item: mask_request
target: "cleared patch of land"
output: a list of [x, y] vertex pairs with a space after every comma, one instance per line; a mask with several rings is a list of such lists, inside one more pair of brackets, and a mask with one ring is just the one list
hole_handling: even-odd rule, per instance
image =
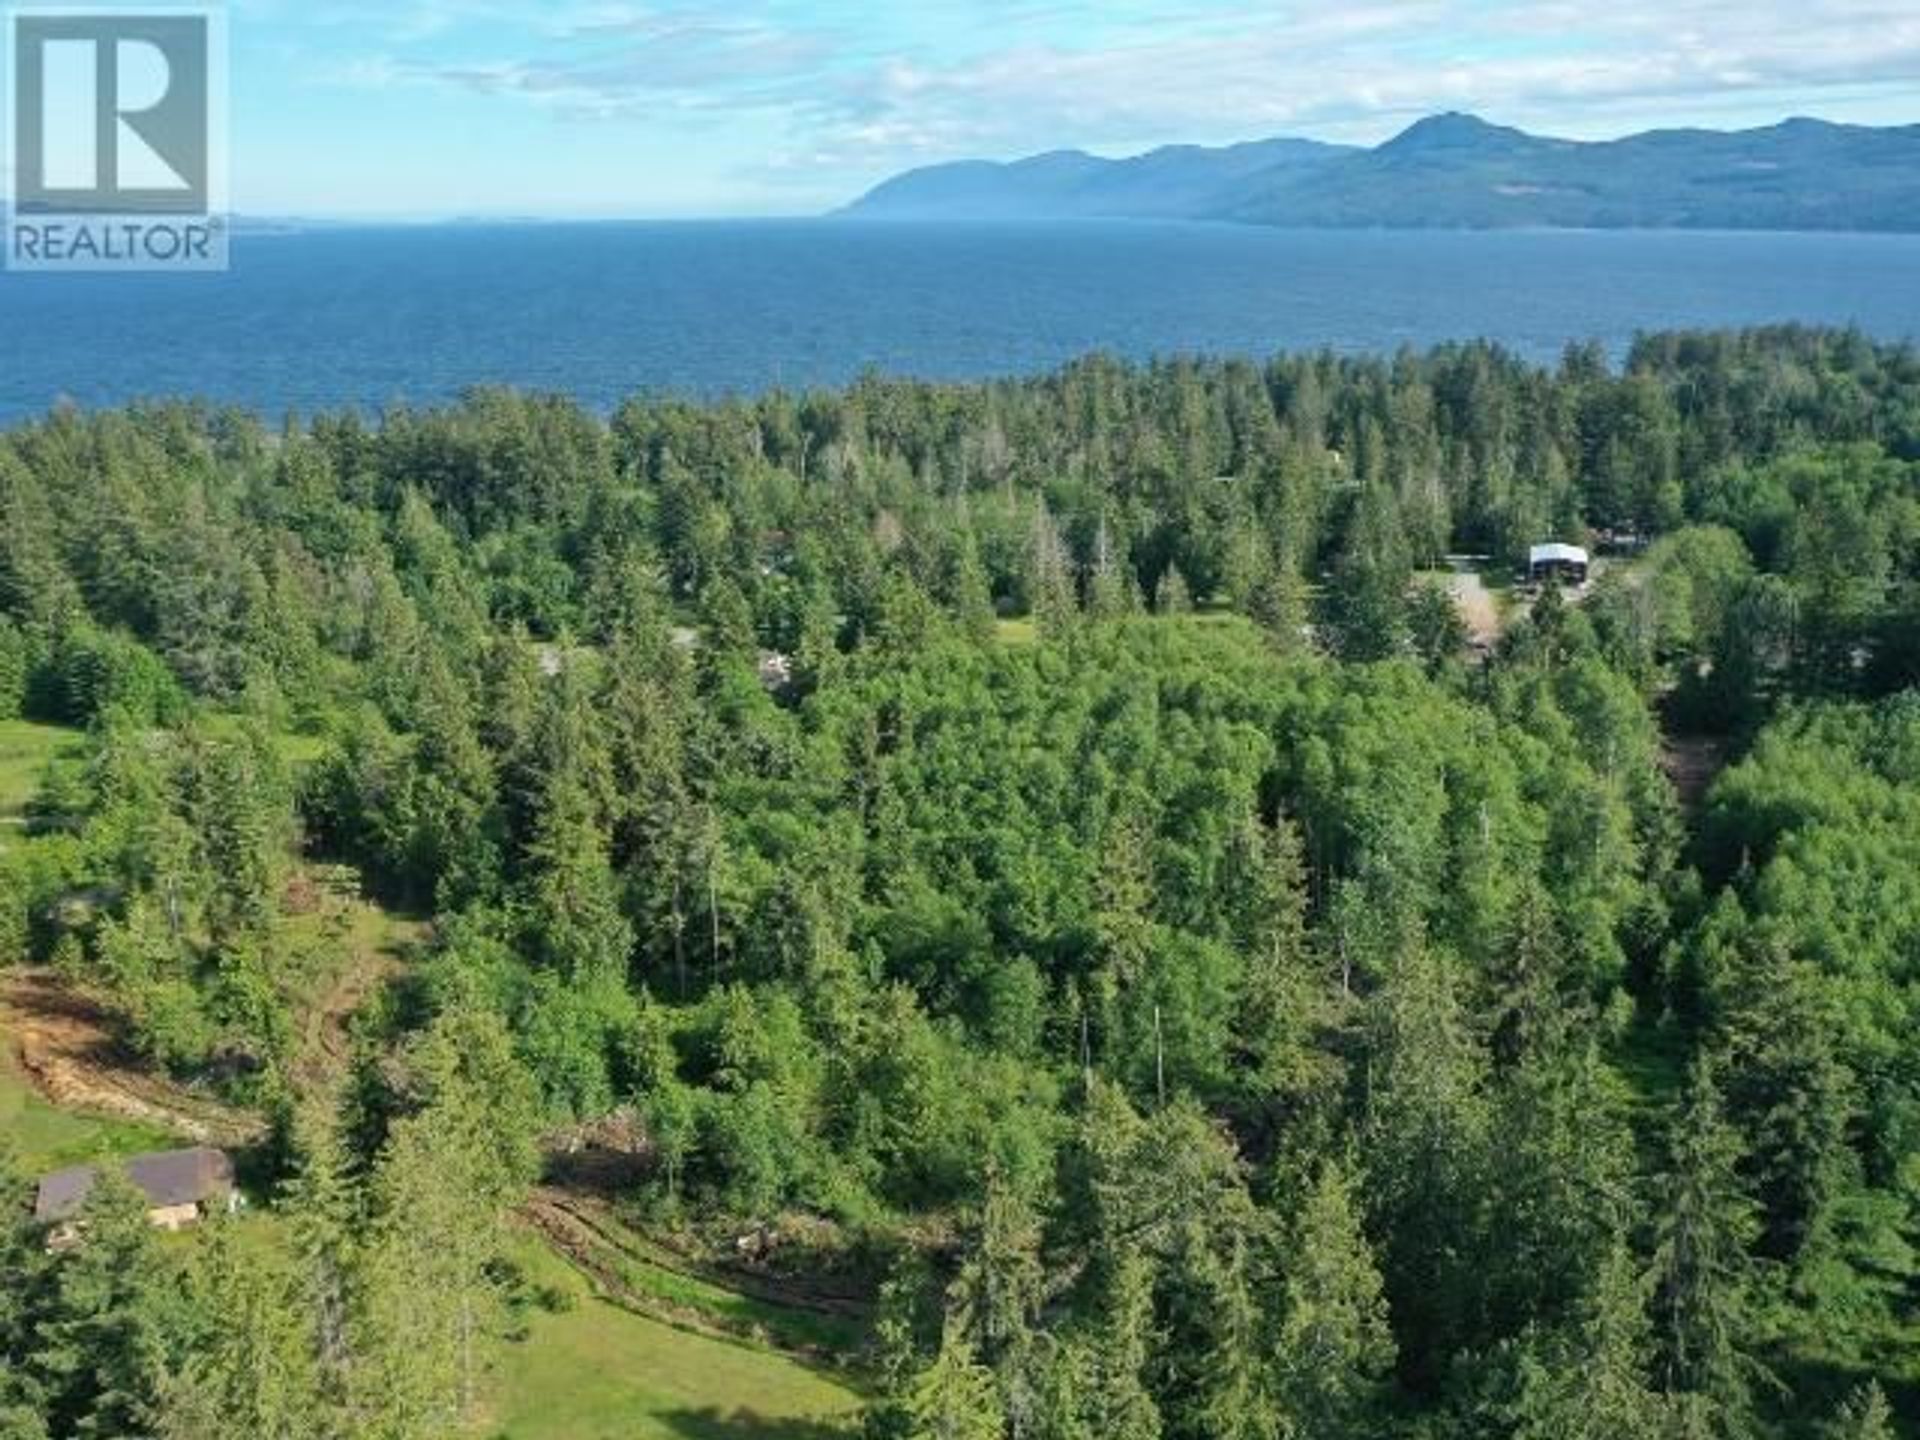
[[0, 1042], [0, 1134], [30, 1175], [42, 1174], [71, 1165], [163, 1148], [176, 1139], [169, 1130], [128, 1120], [86, 1115], [58, 1108], [40, 1096], [6, 1044]]
[[557, 1305], [530, 1313], [526, 1336], [508, 1346], [494, 1378], [492, 1411], [478, 1433], [501, 1440], [819, 1440], [853, 1433], [849, 1426], [862, 1401], [852, 1389], [825, 1373], [765, 1350], [675, 1327], [601, 1299], [593, 1282], [530, 1235], [521, 1260], [531, 1281], [556, 1297]]
[[[527, 1309], [523, 1333], [507, 1345], [492, 1381], [492, 1405], [474, 1435], [513, 1440], [814, 1440], [851, 1434], [862, 1396], [815, 1361], [851, 1352], [864, 1330], [860, 1318], [834, 1306], [786, 1303], [790, 1297], [741, 1292], [698, 1273], [599, 1209], [558, 1206], [526, 1233], [520, 1259], [531, 1286], [554, 1303]], [[195, 1142], [242, 1150], [262, 1138], [260, 1118], [158, 1072], [123, 1044], [111, 1008], [49, 970], [0, 970], [0, 1135], [29, 1175]], [[401, 974], [431, 928], [356, 897], [351, 878], [301, 866], [288, 885], [282, 961], [297, 1037], [290, 1078], [302, 1093], [322, 1093], [337, 1082], [351, 1056], [353, 1019]], [[0, 723], [0, 847], [19, 840], [48, 764], [78, 755], [85, 738], [77, 731], [23, 722]], [[272, 1215], [263, 1209], [242, 1226], [252, 1244], [279, 1244]], [[312, 743], [283, 737], [283, 753], [295, 766], [310, 762]]]
[[1490, 650], [1497, 645], [1503, 634], [1504, 622], [1498, 601], [1479, 573], [1471, 571], [1450, 573], [1446, 581], [1449, 591], [1459, 608], [1471, 641], [1477, 647]]
[[1726, 767], [1729, 758], [1727, 742], [1722, 738], [1684, 735], [1668, 735], [1663, 743], [1659, 762], [1680, 800], [1683, 809], [1690, 814], [1697, 813], [1704, 805], [1714, 782]]
[[353, 1018], [403, 972], [409, 960], [430, 937], [430, 926], [359, 898], [348, 898], [317, 883], [315, 872], [301, 872], [289, 886], [287, 944], [299, 977], [291, 1008], [297, 1016], [298, 1046], [292, 1060], [292, 1082], [301, 1094], [326, 1094], [345, 1072], [351, 1060]]
[[50, 762], [77, 748], [83, 737], [80, 731], [19, 720], [0, 721], [0, 827], [18, 827], [23, 823], [27, 806], [38, 791], [43, 771]]
[[7, 1063], [55, 1108], [116, 1121], [147, 1133], [224, 1146], [244, 1145], [258, 1139], [265, 1128], [260, 1120], [172, 1082], [146, 1068], [119, 1043], [110, 1014], [98, 1003], [44, 971], [20, 971], [0, 976], [0, 1036], [7, 1050]]
[[600, 1296], [630, 1311], [686, 1329], [776, 1349], [801, 1359], [831, 1363], [857, 1350], [866, 1334], [866, 1303], [820, 1284], [804, 1284], [730, 1270], [722, 1274], [626, 1225], [605, 1201], [549, 1187], [537, 1193], [523, 1209], [523, 1218], [592, 1282]]

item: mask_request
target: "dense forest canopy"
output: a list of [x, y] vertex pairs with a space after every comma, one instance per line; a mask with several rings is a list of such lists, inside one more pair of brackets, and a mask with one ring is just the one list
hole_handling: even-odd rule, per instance
[[[1084, 361], [1048, 378], [956, 387], [870, 379], [846, 391], [711, 405], [638, 398], [604, 421], [557, 397], [483, 391], [448, 409], [284, 423], [187, 404], [51, 417], [0, 436], [0, 715], [84, 728], [83, 754], [44, 775], [25, 832], [0, 846], [0, 954], [105, 995], [142, 1055], [273, 1117], [253, 1218], [162, 1250], [127, 1193], [103, 1186], [86, 1245], [52, 1258], [11, 1208], [0, 1236], [0, 1435], [425, 1436], [459, 1432], [519, 1295], [504, 1235], [552, 1133], [619, 1112], [637, 1119], [647, 1165], [616, 1197], [635, 1223], [717, 1235], [804, 1220], [811, 1258], [865, 1298], [871, 1436], [921, 1440], [1338, 1440], [1342, 1437], [1888, 1437], [1920, 1396], [1920, 705], [1920, 354], [1844, 332], [1648, 336], [1619, 369], [1588, 347], [1543, 370], [1482, 344], [1379, 359]], [[295, 1063], [294, 1007], [320, 958], [288, 921], [295, 879], [324, 866], [433, 926], [430, 950], [358, 1017], [352, 1074], [316, 1093]], [[1543, 539], [1591, 543], [1607, 562], [1580, 594], [1548, 588], [1475, 653], [1444, 573], [1461, 554], [1498, 586]], [[1676, 748], [1736, 762], [1704, 795], [1670, 783]]]

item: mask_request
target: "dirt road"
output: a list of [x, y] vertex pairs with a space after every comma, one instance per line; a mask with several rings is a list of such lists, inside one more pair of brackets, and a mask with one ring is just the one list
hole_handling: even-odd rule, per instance
[[1504, 631], [1504, 623], [1498, 601], [1477, 570], [1458, 568], [1446, 578], [1447, 588], [1459, 609], [1472, 643], [1477, 649], [1490, 650], [1497, 645]]

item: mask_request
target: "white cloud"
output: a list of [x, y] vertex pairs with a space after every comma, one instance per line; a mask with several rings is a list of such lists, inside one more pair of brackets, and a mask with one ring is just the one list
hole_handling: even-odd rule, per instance
[[354, 71], [355, 83], [446, 85], [524, 100], [572, 117], [630, 120], [691, 111], [767, 111], [783, 118], [792, 141], [772, 167], [857, 173], [966, 154], [1004, 155], [1069, 144], [1116, 150], [1175, 140], [1213, 141], [1289, 132], [1371, 141], [1436, 108], [1476, 109], [1500, 120], [1577, 134], [1605, 133], [1706, 116], [1814, 110], [1920, 88], [1920, 7], [1907, 0], [1617, 0], [1604, 8], [1555, 0], [1502, 4], [1473, 0], [1366, 0], [1340, 5], [1002, 0], [961, 5], [933, 0], [872, 16], [863, 28], [792, 1], [722, 6], [711, 0], [564, 0], [529, 15], [505, 0], [419, 0], [377, 12], [388, 37], [499, 33], [502, 16], [519, 11], [523, 53], [451, 61], [433, 44], [390, 37], [391, 53]]
[[1599, 12], [1556, 5], [1488, 7], [1456, 3], [1379, 7], [1324, 16], [1247, 19], [1239, 33], [1136, 42], [1110, 48], [1016, 47], [950, 64], [925, 59], [846, 76], [820, 122], [824, 140], [854, 159], [862, 149], [907, 144], [934, 153], [960, 145], [1019, 149], [1044, 136], [1048, 143], [1126, 144], [1175, 137], [1218, 138], [1293, 129], [1374, 137], [1395, 123], [1440, 108], [1459, 107], [1581, 126], [1637, 107], [1648, 117], [1772, 92], [1798, 92], [1816, 106], [1823, 90], [1920, 82], [1920, 9], [1830, 0], [1787, 7], [1724, 3], [1656, 4], [1630, 0]]

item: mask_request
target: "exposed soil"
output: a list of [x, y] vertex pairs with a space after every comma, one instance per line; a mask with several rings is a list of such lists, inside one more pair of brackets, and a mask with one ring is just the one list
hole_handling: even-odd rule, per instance
[[[736, 1267], [708, 1267], [633, 1234], [600, 1200], [547, 1186], [537, 1191], [521, 1209], [521, 1217], [594, 1282], [605, 1298], [627, 1309], [697, 1331], [740, 1338], [739, 1328], [696, 1306], [676, 1304], [633, 1283], [629, 1277], [636, 1267], [645, 1267], [724, 1290], [763, 1304], [791, 1311], [841, 1318], [862, 1318], [869, 1308], [863, 1300], [800, 1281], [789, 1281]], [[767, 1336], [756, 1335], [758, 1343], [767, 1343]]]
[[364, 949], [356, 947], [320, 999], [302, 1018], [301, 1045], [292, 1066], [293, 1083], [300, 1094], [322, 1094], [349, 1069], [352, 1058], [352, 1021], [368, 1002], [402, 972], [405, 963], [398, 950], [386, 946]]
[[[520, 1209], [521, 1218], [544, 1237], [552, 1247], [593, 1280], [598, 1291], [611, 1302], [640, 1313], [658, 1316], [662, 1302], [630, 1285], [621, 1274], [616, 1245], [586, 1204], [553, 1190], [539, 1190]], [[698, 1318], [674, 1316], [677, 1320]]]
[[1447, 582], [1447, 588], [1458, 606], [1472, 643], [1479, 651], [1490, 651], [1497, 646], [1502, 636], [1504, 627], [1498, 602], [1478, 572], [1461, 570], [1451, 575]]
[[1684, 809], [1692, 815], [1701, 809], [1714, 782], [1727, 765], [1728, 752], [1725, 740], [1712, 737], [1667, 735], [1662, 744], [1660, 762]]
[[94, 1000], [43, 971], [0, 973], [0, 1036], [35, 1089], [56, 1106], [147, 1124], [198, 1143], [238, 1148], [258, 1140], [267, 1128], [259, 1118], [187, 1089], [143, 1065], [118, 1039], [111, 1015]]
[[431, 940], [431, 924], [383, 909], [360, 898], [360, 877], [343, 867], [306, 866], [294, 871], [282, 901], [283, 913], [291, 917], [302, 966], [313, 978], [294, 1005], [299, 1037], [290, 1062], [290, 1077], [297, 1093], [308, 1096], [330, 1093], [349, 1070], [354, 1055], [354, 1018], [404, 973], [410, 960]]

